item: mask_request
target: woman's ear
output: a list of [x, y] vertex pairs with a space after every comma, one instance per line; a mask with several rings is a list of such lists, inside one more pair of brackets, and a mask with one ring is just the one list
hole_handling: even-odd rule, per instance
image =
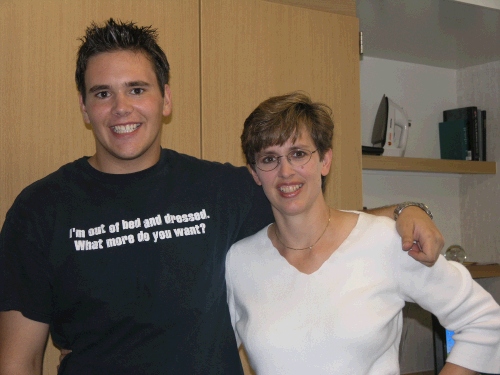
[[251, 174], [253, 178], [257, 185], [261, 186], [262, 184], [256, 172], [249, 163], [248, 165], [247, 163], [247, 168]]
[[330, 170], [333, 156], [333, 152], [331, 148], [325, 152], [325, 153], [323, 157], [322, 164], [321, 174], [324, 176], [328, 175], [328, 174]]

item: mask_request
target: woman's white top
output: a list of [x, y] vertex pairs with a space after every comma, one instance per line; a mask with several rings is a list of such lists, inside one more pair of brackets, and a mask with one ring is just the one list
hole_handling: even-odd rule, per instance
[[360, 213], [357, 224], [345, 241], [318, 270], [309, 275], [300, 272], [282, 257], [267, 236], [267, 227], [256, 234], [234, 244], [227, 255], [226, 274], [229, 309], [238, 344], [243, 343], [248, 353], [250, 362], [258, 375], [372, 374], [376, 375], [399, 374], [398, 352], [402, 329], [402, 310], [406, 301], [414, 302], [437, 316], [443, 326], [454, 331], [455, 344], [447, 361], [478, 371], [493, 373], [500, 373], [500, 307], [486, 291], [473, 280], [466, 268], [441, 256], [433, 267], [427, 267], [416, 261], [401, 249], [401, 238], [396, 232], [394, 220]]

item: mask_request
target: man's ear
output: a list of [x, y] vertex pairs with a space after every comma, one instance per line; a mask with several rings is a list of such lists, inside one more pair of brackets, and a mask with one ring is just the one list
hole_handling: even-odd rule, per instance
[[164, 89], [163, 108], [163, 115], [164, 117], [168, 117], [171, 113], [172, 109], [172, 96], [170, 88], [168, 84], [165, 84]]
[[86, 106], [85, 106], [83, 98], [81, 94], [79, 94], [79, 104], [83, 119], [86, 124], [90, 124], [90, 120], [88, 114], [86, 110]]
[[331, 148], [325, 152], [325, 153], [323, 157], [322, 164], [321, 174], [324, 176], [328, 175], [328, 174], [330, 170], [333, 156], [333, 152]]
[[261, 186], [262, 184], [256, 172], [249, 163], [248, 165], [247, 163], [247, 168], [251, 174], [253, 178], [257, 185]]

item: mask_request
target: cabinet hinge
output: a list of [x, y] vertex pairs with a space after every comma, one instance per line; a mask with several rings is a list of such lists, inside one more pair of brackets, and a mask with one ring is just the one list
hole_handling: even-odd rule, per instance
[[363, 55], [363, 33], [361, 30], [359, 33], [359, 54], [362, 55]]

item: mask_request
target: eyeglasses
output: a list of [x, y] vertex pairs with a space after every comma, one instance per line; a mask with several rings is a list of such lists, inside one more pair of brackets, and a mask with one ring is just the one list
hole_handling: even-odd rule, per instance
[[312, 151], [300, 149], [291, 150], [287, 155], [275, 155], [271, 154], [259, 155], [256, 158], [254, 163], [259, 170], [266, 171], [271, 171], [277, 168], [280, 163], [281, 158], [285, 156], [289, 163], [294, 167], [299, 167], [304, 165], [310, 161], [313, 153], [315, 153], [317, 150]]

